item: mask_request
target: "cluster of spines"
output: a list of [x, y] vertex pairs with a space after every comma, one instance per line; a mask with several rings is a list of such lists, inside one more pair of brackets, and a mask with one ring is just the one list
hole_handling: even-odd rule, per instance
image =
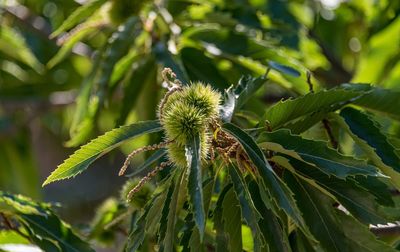
[[133, 151], [127, 158], [119, 173], [120, 177], [124, 174], [132, 158], [139, 153], [146, 151], [167, 147], [169, 161], [163, 162], [137, 183], [135, 187], [124, 193], [130, 201], [133, 195], [137, 193], [146, 182], [156, 175], [159, 171], [172, 164], [180, 168], [186, 168], [187, 164], [185, 152], [185, 147], [192, 137], [199, 134], [201, 142], [201, 156], [202, 160], [206, 160], [209, 154], [213, 156], [213, 152], [211, 147], [212, 133], [213, 128], [212, 123], [218, 120], [219, 112], [220, 94], [209, 85], [205, 85], [199, 82], [186, 86], [182, 86], [182, 83], [177, 80], [175, 74], [169, 69], [165, 69], [162, 74], [164, 79], [170, 86], [168, 91], [160, 103], [158, 115], [161, 123], [163, 126], [166, 140], [161, 143], [143, 147]]
[[167, 146], [170, 161], [179, 167], [186, 167], [185, 146], [191, 138], [198, 134], [201, 141], [201, 154], [203, 161], [208, 157], [212, 133], [209, 126], [212, 121], [218, 117], [218, 108], [220, 100], [220, 94], [207, 85], [198, 82], [190, 85], [182, 87], [170, 95], [167, 100], [163, 101], [162, 110], [160, 105], [159, 116], [165, 132], [166, 138], [174, 141]]

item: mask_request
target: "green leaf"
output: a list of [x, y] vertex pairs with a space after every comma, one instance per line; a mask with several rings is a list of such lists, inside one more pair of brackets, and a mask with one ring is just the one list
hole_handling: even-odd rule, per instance
[[258, 222], [261, 217], [260, 213], [257, 210], [251, 197], [251, 195], [244, 180], [241, 176], [240, 170], [234, 165], [232, 164], [227, 167], [227, 169], [232, 181], [234, 190], [237, 197], [240, 203], [241, 208], [243, 217], [246, 222], [251, 229], [253, 236], [255, 242], [259, 242], [259, 237], [260, 231], [258, 226]]
[[[391, 178], [391, 183], [400, 189], [400, 174], [398, 171], [398, 164], [396, 164], [394, 160], [398, 157], [396, 153], [391, 153], [392, 145], [387, 141], [387, 137], [381, 132], [377, 123], [366, 115], [359, 112], [355, 111], [354, 118], [347, 117], [348, 124], [344, 117], [349, 110], [348, 110], [343, 113], [343, 117], [341, 116], [334, 115], [336, 120], [349, 134], [357, 144], [358, 144], [368, 157], [383, 173]], [[361, 131], [359, 132], [352, 132], [356, 129]], [[382, 150], [389, 151], [382, 154]], [[390, 167], [388, 164], [395, 165]], [[385, 158], [385, 163], [382, 159]], [[353, 129], [349, 128], [353, 126]], [[373, 134], [370, 136], [367, 134]], [[378, 155], [382, 155], [382, 157]]]
[[[258, 222], [259, 227], [262, 234], [263, 239], [265, 243], [265, 247], [269, 247], [269, 251], [278, 251], [287, 252], [291, 251], [286, 235], [278, 218], [273, 212], [273, 211], [266, 206], [263, 202], [262, 197], [260, 194], [259, 187], [256, 181], [253, 180], [248, 182], [248, 187], [253, 201], [255, 205], [258, 212], [263, 216], [268, 216], [268, 218], [261, 218]], [[255, 246], [257, 241], [255, 239]], [[257, 242], [262, 242], [261, 240]]]
[[49, 251], [83, 252], [94, 251], [89, 245], [74, 234], [69, 225], [66, 224], [57, 217], [52, 211], [49, 204], [36, 202], [29, 198], [21, 195], [14, 195], [0, 191], [0, 202], [3, 202], [10, 206], [15, 212], [14, 216], [18, 221], [26, 230], [35, 243], [40, 247]]
[[52, 214], [45, 217], [44, 216], [28, 214], [22, 214], [18, 217], [20, 217], [27, 227], [33, 232], [36, 237], [42, 237], [42, 239], [53, 241], [60, 249], [60, 251], [71, 252], [95, 252], [87, 243], [83, 241], [77, 236], [73, 232], [70, 227], [61, 221], [56, 215]]
[[305, 225], [302, 216], [298, 209], [295, 201], [290, 190], [281, 180], [275, 173], [270, 166], [261, 150], [257, 145], [255, 141], [245, 132], [236, 126], [229, 123], [225, 123], [222, 128], [229, 133], [237, 139], [240, 143], [252, 162], [257, 167], [258, 171], [262, 178], [264, 184], [267, 188], [269, 192], [271, 197], [275, 200], [280, 208], [284, 210], [286, 214], [290, 216], [296, 224], [300, 227], [306, 232], [308, 228]]
[[[174, 245], [173, 244], [174, 239], [168, 239], [167, 241], [166, 235], [173, 236], [176, 234], [169, 234], [167, 233], [167, 229], [172, 227], [173, 228], [175, 224], [176, 204], [177, 197], [172, 196], [177, 193], [175, 186], [177, 183], [175, 180], [175, 185], [173, 182], [169, 187], [167, 193], [166, 200], [164, 203], [164, 205], [161, 210], [160, 226], [158, 232], [158, 244], [160, 244], [160, 252], [164, 251], [165, 246], [169, 248]], [[171, 205], [173, 209], [171, 209], [173, 211], [170, 211]], [[172, 226], [169, 224], [173, 222]], [[168, 217], [172, 217], [171, 219]]]
[[164, 67], [166, 67], [171, 68], [173, 72], [177, 75], [177, 79], [178, 79], [183, 82], [184, 85], [187, 85], [189, 83], [189, 79], [188, 75], [185, 70], [179, 57], [172, 55], [165, 44], [165, 43], [160, 41], [156, 44], [155, 45], [153, 50], [156, 56], [157, 61]]
[[117, 121], [117, 125], [125, 123], [127, 117], [131, 111], [137, 101], [142, 89], [146, 86], [148, 82], [152, 80], [157, 73], [157, 69], [154, 58], [149, 56], [141, 60], [137, 63], [137, 67], [130, 73], [130, 77], [125, 84], [123, 90], [123, 94], [124, 96], [122, 101], [122, 105], [119, 113], [119, 117]]
[[367, 84], [343, 84], [342, 86], [347, 89], [352, 90], [358, 90], [369, 91], [358, 99], [356, 99], [353, 103], [368, 109], [374, 112], [380, 112], [389, 116], [396, 119], [400, 120], [400, 114], [398, 109], [400, 106], [400, 91], [396, 90], [383, 89], [378, 87], [374, 87]]
[[101, 58], [99, 54], [94, 55], [94, 62], [91, 69], [89, 74], [85, 77], [81, 84], [78, 96], [76, 98], [76, 107], [74, 113], [73, 119], [70, 128], [70, 133], [71, 139], [65, 143], [67, 147], [75, 147], [81, 144], [87, 140], [89, 136], [93, 131], [94, 127], [94, 119], [98, 105], [98, 99], [92, 98], [91, 100], [91, 94], [95, 86], [95, 77], [98, 72], [99, 66], [100, 68]]
[[[182, 236], [181, 243], [183, 251], [201, 251], [202, 248], [205, 242], [200, 242], [200, 236], [198, 230], [193, 227], [195, 227], [195, 223], [193, 218], [193, 214], [189, 212], [186, 217], [184, 221], [185, 221], [185, 225], [184, 230]], [[208, 212], [213, 194], [214, 185], [215, 181], [213, 178], [209, 178], [209, 179], [203, 182], [203, 196], [205, 209], [205, 213], [209, 213]]]
[[228, 236], [226, 232], [225, 233], [225, 228], [223, 218], [223, 205], [224, 199], [227, 193], [231, 190], [232, 186], [232, 184], [227, 184], [220, 193], [214, 210], [214, 228], [216, 232], [216, 250], [217, 252], [222, 251], [228, 251]]
[[293, 99], [289, 99], [275, 104], [267, 110], [263, 118], [268, 121], [268, 123], [271, 129], [276, 129], [283, 126], [287, 123], [306, 115], [317, 112], [330, 112], [340, 108], [342, 106], [360, 96], [364, 93], [360, 91], [354, 91], [338, 88], [327, 90], [314, 93], [309, 93], [303, 96]]
[[[347, 107], [340, 111], [340, 116], [342, 116], [352, 132], [355, 135], [359, 138], [367, 142], [375, 151], [385, 164], [391, 167], [398, 172], [400, 172], [400, 159], [397, 155], [393, 146], [389, 142], [386, 136], [381, 132], [380, 127], [377, 122], [372, 119], [368, 115], [350, 107]], [[400, 95], [398, 99], [400, 101]]]
[[43, 67], [26, 43], [25, 39], [15, 30], [7, 26], [3, 25], [0, 28], [0, 52], [1, 52], [29, 66], [37, 72], [40, 73], [43, 71]]
[[286, 172], [285, 175], [285, 179], [290, 187], [295, 193], [295, 197], [298, 202], [300, 202], [299, 207], [302, 211], [305, 220], [314, 236], [328, 252], [333, 251], [337, 252], [350, 251], [345, 247], [347, 246], [345, 242], [346, 238], [338, 222], [337, 218], [333, 213], [333, 201], [322, 193], [307, 183], [299, 180], [291, 174]]
[[106, 94], [106, 88], [110, 81], [114, 68], [116, 64], [122, 57], [126, 55], [132, 45], [134, 40], [140, 33], [140, 23], [137, 17], [131, 17], [115, 31], [109, 40], [108, 46], [103, 56], [103, 60], [100, 66], [100, 75], [98, 79], [98, 90], [96, 96], [98, 96], [100, 105], [102, 105]]
[[66, 58], [73, 48], [78, 42], [82, 40], [93, 32], [97, 32], [99, 30], [99, 26], [98, 22], [88, 22], [80, 25], [78, 30], [74, 31], [67, 35], [67, 37], [63, 40], [61, 48], [58, 51], [50, 60], [47, 64], [47, 68], [52, 68], [58, 64], [64, 59]]
[[220, 108], [220, 116], [224, 122], [230, 122], [234, 112], [241, 108], [254, 94], [262, 85], [266, 83], [267, 79], [264, 76], [255, 78], [250, 76], [243, 76], [235, 87], [231, 86], [228, 90], [224, 90], [224, 101]]
[[[360, 221], [366, 224], [379, 224], [386, 223], [390, 221], [396, 221], [400, 216], [400, 210], [394, 209], [391, 214], [387, 213], [384, 207], [379, 203], [378, 198], [373, 194], [381, 191], [387, 192], [390, 190], [388, 186], [384, 187], [384, 184], [379, 186], [379, 180], [374, 177], [367, 177], [370, 184], [375, 186], [370, 186], [370, 191], [357, 181], [363, 182], [364, 176], [358, 176], [344, 180], [331, 176], [325, 174], [313, 167], [303, 162], [290, 158], [289, 161], [295, 169], [297, 173], [317, 181], [318, 185], [322, 187], [332, 194], [340, 204], [342, 204], [352, 215]], [[385, 200], [391, 200], [390, 195], [386, 195]]]
[[376, 167], [367, 164], [365, 161], [342, 155], [336, 150], [328, 147], [326, 142], [305, 139], [297, 135], [292, 135], [289, 130], [283, 129], [273, 132], [264, 132], [259, 136], [258, 141], [260, 143], [267, 143], [263, 145], [268, 149], [287, 154], [293, 157], [304, 161], [313, 164], [327, 174], [336, 176], [340, 178], [344, 178], [348, 176], [360, 175], [371, 176], [383, 176]]
[[194, 81], [199, 81], [210, 84], [215, 87], [222, 89], [226, 88], [228, 84], [227, 80], [222, 76], [212, 59], [206, 56], [203, 51], [193, 48], [187, 47], [182, 49], [180, 53], [183, 65], [184, 65], [190, 79]]
[[387, 245], [379, 241], [368, 231], [366, 227], [362, 225], [351, 217], [334, 208], [333, 202], [330, 198], [307, 183], [302, 182], [290, 173], [285, 173], [285, 179], [295, 193], [295, 196], [298, 202], [302, 202], [299, 206], [303, 213], [305, 219], [310, 227], [311, 231], [325, 249], [327, 251], [334, 251], [338, 252], [347, 251], [396, 251]]
[[[142, 214], [137, 221], [134, 226], [128, 237], [127, 242], [125, 247], [125, 251], [133, 252], [137, 251], [137, 250], [142, 243], [145, 237], [145, 233], [148, 229], [149, 223], [152, 220], [148, 218], [151, 216], [151, 212], [154, 212], [154, 208], [159, 213], [162, 208], [165, 202], [167, 195], [167, 190], [162, 193], [158, 194], [154, 196], [148, 204], [144, 207]], [[162, 215], [158, 214], [159, 218]]]
[[144, 134], [161, 131], [162, 127], [158, 121], [147, 121], [121, 127], [108, 132], [101, 136], [93, 140], [79, 149], [60, 165], [57, 168], [46, 180], [43, 184], [43, 186], [55, 181], [73, 177], [82, 172], [93, 162], [97, 159], [120, 145], [124, 142], [135, 137], [137, 137]]
[[16, 194], [11, 194], [6, 192], [0, 191], [0, 203], [2, 202], [6, 204], [12, 208], [15, 211], [19, 213], [26, 214], [32, 214], [46, 216], [49, 214], [49, 210], [50, 204], [40, 203], [38, 203], [29, 198], [22, 195]]
[[58, 27], [56, 31], [55, 31], [51, 34], [51, 38], [53, 38], [73, 27], [83, 20], [84, 19], [89, 17], [107, 1], [105, 0], [93, 0], [83, 5], [78, 8]]
[[[165, 203], [163, 211], [163, 215], [165, 208], [166, 219], [161, 219], [161, 224], [160, 228], [159, 241], [161, 241], [160, 251], [173, 251], [174, 245], [174, 239], [176, 234], [175, 230], [176, 226], [176, 222], [178, 221], [179, 212], [182, 208], [182, 204], [179, 204], [179, 198], [182, 197], [182, 190], [184, 190], [182, 185], [182, 181], [185, 176], [185, 171], [181, 171], [175, 175], [176, 179], [175, 184], [171, 184], [171, 189], [172, 193], [171, 198], [169, 201], [169, 204]], [[167, 224], [163, 231], [163, 224]], [[167, 203], [169, 198], [167, 197]]]
[[189, 171], [188, 182], [188, 187], [190, 202], [194, 216], [195, 221], [200, 234], [201, 241], [203, 238], [205, 227], [205, 216], [203, 200], [202, 182], [201, 161], [201, 144], [199, 135], [195, 135], [188, 143], [185, 147], [185, 153]]
[[268, 61], [268, 65], [273, 69], [283, 73], [286, 74], [291, 75], [295, 77], [299, 77], [301, 75], [300, 72], [291, 67], [284, 65], [278, 63], [273, 61]]
[[233, 190], [229, 190], [226, 194], [223, 200], [222, 207], [222, 217], [224, 225], [224, 231], [226, 232], [228, 240], [228, 251], [237, 252], [243, 252], [242, 245], [242, 235], [241, 228], [242, 224], [241, 219], [241, 211], [239, 203]]
[[340, 222], [340, 226], [349, 241], [349, 251], [356, 251], [377, 252], [375, 251], [384, 252], [393, 252], [398, 251], [391, 247], [387, 244], [377, 239], [375, 235], [368, 230], [367, 226], [363, 226], [352, 217], [339, 210], [335, 210], [337, 216]]

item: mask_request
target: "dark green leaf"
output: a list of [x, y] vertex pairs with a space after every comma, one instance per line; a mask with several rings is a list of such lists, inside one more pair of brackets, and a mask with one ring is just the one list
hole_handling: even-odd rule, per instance
[[88, 17], [89, 17], [107, 1], [105, 0], [94, 0], [87, 3], [86, 3], [80, 7], [75, 10], [57, 29], [57, 30], [52, 33], [51, 36], [53, 38], [66, 31], [76, 25], [84, 19]]
[[368, 230], [367, 226], [363, 226], [352, 217], [339, 210], [335, 210], [337, 216], [340, 222], [340, 226], [348, 240], [349, 245], [348, 250], [351, 251], [359, 251], [374, 252], [378, 251], [383, 252], [393, 252], [398, 251], [391, 247], [387, 244], [377, 239], [377, 237]]
[[[344, 180], [329, 176], [321, 172], [315, 168], [303, 162], [289, 158], [290, 162], [296, 170], [296, 172], [314, 180], [322, 187], [329, 191], [352, 215], [365, 224], [380, 224], [392, 221], [396, 221], [400, 216], [400, 210], [393, 209], [392, 214], [386, 213], [385, 209], [379, 202], [374, 193], [380, 193], [379, 191], [389, 192], [389, 187], [382, 188], [369, 186], [370, 192], [356, 181], [362, 180], [365, 176], [358, 176]], [[375, 177], [367, 177], [372, 185], [376, 185], [380, 182]], [[387, 200], [391, 200], [390, 195], [386, 195], [384, 199]]]
[[315, 93], [311, 93], [294, 99], [290, 99], [277, 103], [267, 110], [263, 118], [267, 121], [272, 130], [278, 128], [293, 120], [312, 113], [319, 112], [329, 112], [338, 109], [355, 98], [360, 96], [364, 93], [360, 91], [354, 91], [338, 88], [322, 91]]
[[344, 213], [334, 208], [332, 199], [319, 191], [307, 183], [301, 181], [289, 173], [285, 173], [285, 179], [295, 193], [296, 192], [295, 196], [298, 201], [302, 202], [299, 206], [303, 213], [305, 219], [310, 227], [311, 231], [325, 249], [327, 251], [335, 251], [339, 252], [346, 251], [396, 251], [387, 245], [379, 241], [363, 226], [350, 216], [345, 217]]
[[204, 234], [205, 228], [205, 216], [203, 200], [202, 182], [201, 161], [201, 144], [199, 135], [195, 135], [188, 143], [185, 147], [185, 153], [189, 171], [188, 182], [188, 188], [190, 201], [196, 224], [199, 231], [201, 240], [202, 240]]
[[400, 114], [398, 110], [400, 106], [400, 91], [384, 89], [378, 87], [374, 87], [367, 84], [343, 84], [342, 86], [350, 90], [356, 90], [369, 91], [361, 97], [353, 102], [355, 104], [363, 107], [373, 111], [380, 112], [384, 114], [388, 115], [396, 119], [400, 119]]
[[120, 125], [125, 123], [127, 117], [134, 107], [135, 103], [136, 103], [142, 89], [146, 86], [147, 82], [152, 80], [153, 76], [157, 74], [155, 62], [153, 57], [147, 57], [139, 61], [137, 66], [131, 73], [129, 80], [125, 83], [123, 92], [124, 96], [122, 101], [122, 105], [120, 110], [119, 117], [116, 124]]
[[365, 161], [342, 155], [336, 150], [328, 147], [326, 142], [305, 139], [297, 135], [292, 135], [289, 130], [282, 129], [274, 132], [264, 132], [258, 137], [258, 142], [263, 143], [268, 142], [274, 144], [265, 144], [266, 148], [275, 151], [284, 153], [301, 160], [313, 164], [327, 174], [336, 176], [340, 178], [344, 178], [348, 176], [360, 175], [377, 176], [383, 176], [376, 167], [367, 164]]
[[[289, 245], [285, 232], [277, 216], [273, 212], [273, 211], [266, 206], [263, 202], [262, 196], [260, 194], [259, 187], [254, 180], [248, 183], [249, 190], [253, 201], [255, 205], [257, 210], [263, 217], [258, 222], [259, 227], [262, 234], [263, 239], [265, 243], [264, 247], [268, 247], [272, 251], [279, 251], [286, 252], [291, 251]], [[262, 243], [263, 241], [257, 241]], [[256, 240], [255, 243], [256, 246]]]
[[[359, 138], [367, 142], [370, 146], [374, 148], [376, 153], [382, 160], [385, 164], [391, 167], [398, 172], [400, 172], [400, 159], [397, 155], [393, 146], [389, 142], [386, 136], [381, 132], [380, 127], [376, 121], [375, 121], [367, 115], [358, 110], [354, 109], [350, 107], [346, 107], [340, 113], [341, 117], [342, 116], [352, 132], [355, 135]], [[398, 99], [400, 101], [400, 95]]]
[[108, 132], [83, 146], [73, 154], [60, 165], [57, 168], [46, 180], [42, 185], [45, 185], [55, 181], [73, 177], [82, 172], [93, 162], [97, 159], [120, 145], [124, 142], [135, 137], [148, 133], [157, 132], [162, 130], [160, 123], [157, 121], [147, 121], [121, 127]]
[[[166, 219], [161, 219], [160, 223], [161, 223], [160, 229], [159, 240], [163, 242], [161, 242], [160, 251], [173, 251], [174, 246], [175, 230], [177, 220], [182, 206], [179, 202], [179, 198], [186, 196], [181, 194], [183, 189], [182, 182], [183, 178], [186, 174], [182, 171], [175, 175], [176, 179], [175, 180], [175, 184], [171, 183], [171, 196], [168, 196], [165, 205], [164, 203], [163, 215], [166, 214]], [[164, 229], [164, 236], [162, 230], [163, 223], [167, 225]]]
[[[149, 203], [147, 203], [141, 215], [138, 219], [128, 237], [127, 243], [125, 247], [125, 251], [133, 252], [137, 251], [137, 250], [142, 243], [145, 237], [145, 233], [149, 231], [152, 222], [157, 222], [161, 219], [160, 209], [162, 209], [166, 200], [167, 194], [167, 189], [161, 193], [154, 196]], [[157, 213], [158, 218], [150, 219]]]
[[[365, 129], [359, 134], [367, 139], [362, 139], [355, 133], [351, 130], [349, 124], [346, 123], [344, 118], [338, 115], [334, 115], [334, 117], [341, 127], [342, 127], [346, 130], [356, 143], [362, 150], [366, 155], [383, 173], [391, 178], [390, 182], [400, 190], [400, 173], [395, 170], [396, 164], [395, 167], [388, 166], [377, 153], [377, 150], [369, 144], [368, 144], [367, 140], [371, 142], [371, 144], [379, 147], [380, 148], [384, 147], [387, 143], [385, 145], [387, 138], [380, 130], [376, 122], [366, 116], [361, 114], [361, 117], [366, 117], [362, 120], [367, 120], [363, 122]], [[372, 139], [365, 135], [365, 131], [370, 131], [374, 134], [378, 134], [375, 137], [383, 136], [383, 139]], [[391, 153], [384, 153], [384, 156], [389, 155], [390, 158]], [[371, 123], [368, 125], [364, 124], [368, 121]], [[383, 146], [376, 145], [378, 144], [383, 144]], [[386, 160], [386, 162], [391, 162], [393, 161]], [[389, 147], [390, 149], [390, 142]]]
[[209, 58], [201, 51], [197, 49], [188, 47], [181, 50], [181, 54], [182, 62], [191, 80], [195, 81], [199, 81], [210, 84], [215, 87], [221, 89], [228, 87], [228, 83], [222, 75], [221, 75], [216, 67], [214, 62]]
[[167, 48], [167, 47], [163, 42], [159, 42], [155, 45], [153, 50], [156, 56], [157, 61], [164, 67], [166, 67], [171, 68], [174, 73], [176, 74], [178, 79], [183, 82], [184, 85], [187, 85], [189, 82], [189, 78], [179, 58], [172, 55]]
[[238, 140], [249, 157], [256, 167], [263, 180], [263, 182], [267, 188], [269, 192], [271, 197], [277, 202], [278, 206], [286, 212], [294, 221], [297, 225], [307, 232], [308, 229], [305, 225], [302, 217], [298, 209], [295, 201], [292, 196], [292, 192], [290, 190], [281, 180], [275, 173], [270, 166], [261, 150], [250, 136], [242, 130], [234, 125], [229, 123], [223, 124], [223, 129], [228, 132]]
[[225, 228], [223, 220], [223, 205], [224, 199], [226, 195], [230, 190], [232, 186], [233, 185], [229, 184], [223, 188], [219, 195], [214, 212], [214, 228], [216, 232], [216, 251], [219, 252], [228, 251], [228, 236], [226, 232], [225, 233]]
[[251, 195], [244, 180], [241, 176], [242, 176], [240, 170], [236, 166], [232, 164], [227, 168], [233, 184], [234, 190], [238, 199], [240, 203], [241, 208], [243, 217], [250, 228], [251, 228], [254, 240], [255, 241], [260, 238], [258, 236], [259, 234], [258, 221], [261, 217], [260, 213], [259, 213], [254, 205]]
[[229, 190], [226, 194], [223, 201], [222, 206], [222, 217], [224, 225], [224, 230], [226, 233], [228, 240], [228, 251], [237, 252], [243, 252], [242, 245], [242, 235], [241, 228], [242, 224], [241, 219], [241, 211], [239, 203], [233, 190]]
[[28, 46], [23, 36], [15, 30], [8, 26], [2, 25], [0, 31], [0, 52], [11, 57], [12, 58], [25, 64], [29, 66], [40, 74], [44, 70], [42, 65], [35, 56], [31, 50]]
[[0, 191], [0, 203], [3, 202], [12, 208], [15, 213], [16, 218], [25, 228], [28, 233], [30, 233], [33, 240], [38, 246], [49, 251], [83, 252], [94, 251], [87, 243], [83, 241], [71, 230], [70, 226], [61, 221], [52, 211], [49, 204], [36, 202], [29, 198], [19, 195], [14, 195]]
[[71, 252], [85, 252], [87, 251], [94, 252], [94, 250], [90, 248], [88, 244], [80, 239], [80, 238], [73, 233], [69, 226], [62, 222], [58, 217], [53, 214], [51, 214], [45, 217], [44, 216], [28, 214], [21, 214], [20, 217], [22, 220], [34, 234], [36, 236], [42, 237], [43, 239], [55, 241], [58, 247], [60, 247], [60, 251]]

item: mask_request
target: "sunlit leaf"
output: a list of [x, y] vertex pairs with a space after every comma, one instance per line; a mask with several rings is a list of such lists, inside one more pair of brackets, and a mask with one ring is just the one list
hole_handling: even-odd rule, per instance
[[90, 16], [106, 2], [106, 0], [93, 0], [87, 3], [86, 3], [75, 10], [51, 35], [51, 37], [55, 37], [73, 27], [76, 25], [84, 19]]
[[157, 132], [161, 130], [161, 124], [157, 121], [147, 121], [121, 127], [108, 132], [83, 146], [73, 154], [60, 165], [57, 168], [46, 180], [42, 185], [46, 185], [52, 182], [73, 177], [84, 171], [90, 164], [103, 155], [122, 144], [123, 142], [147, 133]]

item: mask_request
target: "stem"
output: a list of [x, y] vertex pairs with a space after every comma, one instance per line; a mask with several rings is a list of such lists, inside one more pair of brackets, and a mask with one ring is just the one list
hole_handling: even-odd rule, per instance
[[325, 129], [327, 133], [331, 144], [334, 149], [337, 149], [338, 147], [338, 143], [335, 138], [333, 134], [328, 120], [327, 119], [323, 119], [322, 122]]

